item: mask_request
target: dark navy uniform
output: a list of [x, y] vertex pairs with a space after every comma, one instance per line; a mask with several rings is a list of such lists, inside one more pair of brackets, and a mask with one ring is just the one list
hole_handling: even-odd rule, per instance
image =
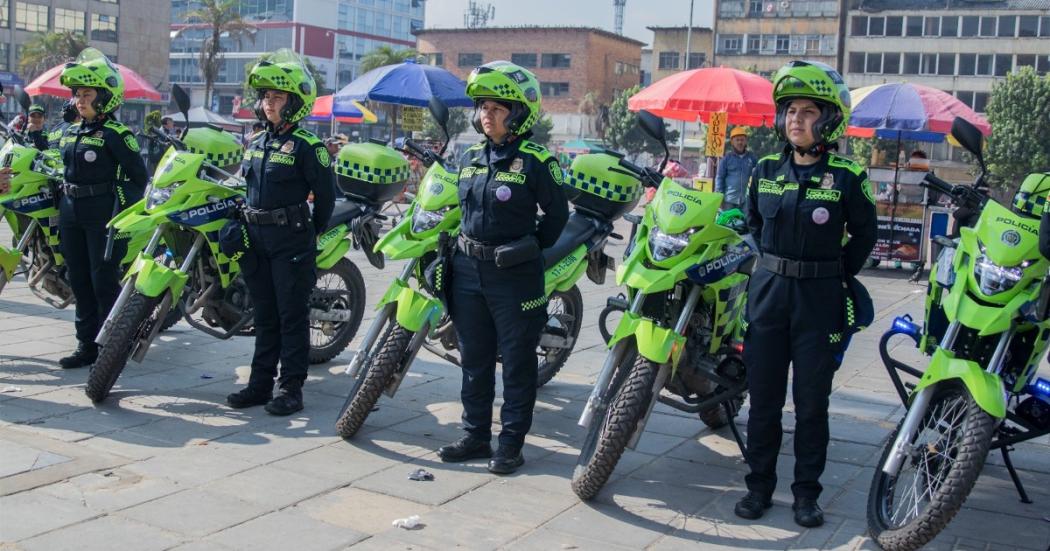
[[[832, 380], [846, 342], [846, 303], [844, 277], [858, 273], [876, 242], [876, 212], [868, 178], [860, 166], [848, 159], [828, 152], [814, 165], [795, 165], [790, 152], [763, 158], [755, 169], [748, 192], [748, 225], [762, 255], [748, 285], [748, 320], [744, 356], [748, 371], [750, 399], [747, 452], [751, 472], [746, 478], [748, 489], [771, 497], [776, 485], [776, 462], [782, 439], [781, 413], [785, 403], [789, 363], [793, 370], [792, 390], [796, 418], [794, 448], [796, 461], [792, 490], [796, 498], [818, 498], [822, 488], [818, 480], [824, 469], [829, 436], [828, 411]], [[850, 236], [843, 246], [844, 232]]]
[[[255, 345], [249, 387], [269, 391], [277, 374], [278, 359], [281, 365], [279, 384], [282, 389], [298, 392], [307, 376], [309, 345], [309, 316], [308, 299], [316, 281], [316, 236], [323, 231], [333, 211], [335, 192], [329, 155], [322, 142], [308, 131], [293, 126], [283, 133], [263, 132], [253, 138], [245, 155], [242, 170], [248, 186], [245, 220], [252, 246], [239, 262], [254, 305]], [[315, 197], [312, 215], [306, 201], [311, 191]]]
[[49, 149], [49, 138], [50, 134], [41, 129], [36, 131], [31, 131], [27, 133], [30, 143], [37, 149], [41, 151], [45, 151]]
[[[540, 255], [511, 267], [497, 268], [492, 255], [495, 248], [530, 235], [537, 239], [541, 249], [554, 245], [568, 218], [568, 205], [561, 186], [562, 171], [555, 158], [543, 147], [528, 141], [526, 136], [498, 147], [487, 141], [471, 147], [464, 156], [459, 177], [459, 198], [462, 211], [461, 236], [453, 266], [450, 312], [458, 334], [462, 357], [463, 379], [461, 395], [464, 408], [463, 421], [467, 432], [480, 439], [489, 440], [495, 388], [495, 367], [498, 350], [502, 357], [504, 401], [501, 411], [502, 431], [499, 438], [500, 445], [520, 449], [531, 426], [536, 393], [538, 339], [547, 319], [543, 261]], [[537, 223], [537, 207], [543, 211], [544, 217]]]
[[58, 141], [65, 170], [59, 209], [59, 223], [62, 252], [67, 263], [70, 284], [76, 299], [75, 314], [76, 339], [94, 349], [94, 339], [120, 291], [120, 263], [126, 252], [126, 242], [115, 240], [110, 260], [103, 260], [108, 233], [106, 225], [113, 216], [115, 204], [121, 210], [141, 198], [147, 181], [147, 175], [134, 135], [124, 124], [105, 116], [94, 121], [70, 124], [65, 128]]

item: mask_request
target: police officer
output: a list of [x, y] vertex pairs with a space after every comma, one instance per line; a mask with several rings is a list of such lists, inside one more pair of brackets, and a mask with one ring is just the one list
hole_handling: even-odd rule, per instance
[[[302, 386], [307, 376], [309, 345], [308, 299], [316, 281], [316, 236], [322, 233], [333, 211], [335, 194], [329, 153], [319, 139], [296, 124], [310, 113], [317, 94], [315, 82], [298, 56], [287, 50], [280, 50], [251, 69], [247, 83], [257, 91], [256, 115], [265, 125], [265, 130], [254, 137], [245, 155], [241, 170], [248, 185], [247, 208], [242, 212], [251, 246], [239, 262], [254, 305], [256, 341], [248, 386], [226, 398], [233, 409], [265, 404], [266, 412], [275, 415], [289, 415], [303, 409]], [[272, 396], [278, 361], [281, 365], [278, 396]], [[307, 198], [312, 191], [314, 198], [312, 213]]]
[[139, 154], [139, 145], [131, 131], [114, 117], [114, 111], [122, 104], [124, 97], [124, 82], [116, 67], [98, 50], [87, 48], [61, 72], [60, 83], [72, 90], [74, 104], [82, 120], [66, 127], [59, 142], [65, 173], [59, 203], [59, 227], [62, 251], [67, 264], [70, 283], [76, 301], [75, 322], [78, 347], [72, 355], [59, 359], [63, 368], [76, 368], [91, 365], [99, 352], [94, 341], [102, 322], [107, 316], [119, 292], [120, 263], [126, 251], [126, 243], [115, 240], [109, 260], [104, 259], [108, 235], [106, 225], [113, 215], [141, 197], [147, 180], [144, 164]]
[[[788, 367], [792, 366], [792, 393], [795, 409], [794, 520], [800, 526], [813, 527], [823, 524], [823, 513], [817, 501], [822, 489], [818, 480], [824, 469], [829, 436], [828, 411], [832, 380], [848, 338], [845, 280], [858, 273], [877, 240], [875, 206], [867, 176], [858, 164], [834, 153], [835, 141], [845, 133], [850, 111], [849, 91], [838, 72], [823, 63], [793, 60], [774, 74], [775, 128], [780, 139], [788, 142], [783, 152], [760, 159], [748, 189], [748, 226], [762, 253], [748, 288], [748, 326], [744, 344], [750, 396], [747, 454], [750, 471], [746, 478], [748, 493], [734, 508], [737, 516], [757, 520], [770, 505], [777, 481], [776, 464], [782, 437], [781, 417], [786, 395]], [[844, 232], [850, 236], [843, 246]]]
[[48, 139], [44, 127], [46, 111], [42, 105], [34, 103], [29, 107], [28, 114], [27, 136], [34, 147], [41, 151], [46, 151], [48, 148]]
[[[536, 392], [538, 339], [547, 319], [541, 249], [553, 245], [568, 219], [568, 205], [561, 186], [562, 171], [555, 158], [545, 148], [527, 140], [539, 115], [541, 99], [538, 80], [531, 72], [509, 62], [497, 61], [476, 68], [468, 78], [466, 93], [476, 102], [472, 126], [487, 139], [466, 151], [459, 176], [459, 197], [463, 218], [452, 271], [450, 312], [459, 337], [463, 378], [461, 393], [465, 437], [438, 450], [443, 461], [452, 462], [491, 457], [488, 470], [500, 474], [512, 473], [525, 462], [521, 451], [532, 421]], [[501, 354], [504, 392], [498, 450], [493, 456], [490, 439], [497, 350]], [[537, 223], [537, 208], [545, 214]]]

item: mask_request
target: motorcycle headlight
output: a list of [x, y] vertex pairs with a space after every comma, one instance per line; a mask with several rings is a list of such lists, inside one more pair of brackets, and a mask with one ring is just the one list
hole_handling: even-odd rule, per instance
[[444, 218], [447, 209], [432, 211], [428, 211], [418, 207], [414, 212], [412, 218], [412, 233], [422, 233], [430, 230], [438, 226]]
[[648, 245], [654, 261], [662, 261], [680, 254], [688, 245], [691, 235], [696, 231], [692, 229], [682, 233], [676, 234], [669, 234], [664, 232], [658, 227], [654, 226], [651, 230], [648, 236]]
[[983, 252], [976, 259], [974, 265], [974, 276], [979, 285], [980, 292], [987, 296], [998, 294], [1012, 289], [1024, 276], [1024, 269], [1029, 265], [1027, 261], [1017, 266], [1007, 267], [996, 264], [989, 259]]
[[183, 182], [174, 182], [169, 185], [161, 188], [157, 188], [152, 185], [148, 188], [146, 195], [147, 199], [146, 206], [147, 209], [151, 209], [168, 201], [174, 192]]

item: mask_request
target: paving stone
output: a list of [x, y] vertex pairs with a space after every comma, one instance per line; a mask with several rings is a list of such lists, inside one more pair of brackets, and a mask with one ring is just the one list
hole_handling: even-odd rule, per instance
[[38, 489], [0, 497], [0, 511], [4, 520], [0, 524], [0, 541], [13, 542], [47, 532], [97, 516], [101, 514], [86, 507], [78, 501], [59, 498]]
[[275, 508], [238, 499], [231, 496], [199, 489], [191, 489], [121, 511], [119, 515], [129, 518], [177, 533], [198, 538], [244, 522], [270, 511]]
[[106, 516], [56, 530], [18, 543], [18, 547], [27, 551], [53, 551], [59, 549], [68, 549], [74, 541], [77, 551], [111, 551], [115, 549], [134, 549], [138, 551], [164, 550], [180, 543], [185, 537], [152, 526], [120, 517]]
[[287, 509], [256, 518], [244, 523], [224, 530], [207, 538], [205, 542], [214, 542], [236, 549], [294, 549], [298, 551], [327, 550], [342, 549], [364, 538], [365, 535], [317, 520], [291, 509]]
[[346, 487], [299, 502], [294, 508], [304, 514], [329, 524], [350, 529], [362, 534], [376, 534], [389, 530], [393, 521], [399, 518], [406, 518], [412, 515], [426, 516], [433, 507], [411, 501], [353, 487]]

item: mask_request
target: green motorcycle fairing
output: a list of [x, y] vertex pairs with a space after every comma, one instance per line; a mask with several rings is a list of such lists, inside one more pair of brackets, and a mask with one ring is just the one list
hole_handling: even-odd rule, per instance
[[416, 196], [402, 220], [375, 244], [374, 251], [383, 253], [387, 258], [394, 260], [417, 258], [437, 249], [440, 233], [458, 234], [461, 212], [459, 205], [457, 175], [448, 171], [440, 162], [434, 162], [426, 172], [419, 186]]

